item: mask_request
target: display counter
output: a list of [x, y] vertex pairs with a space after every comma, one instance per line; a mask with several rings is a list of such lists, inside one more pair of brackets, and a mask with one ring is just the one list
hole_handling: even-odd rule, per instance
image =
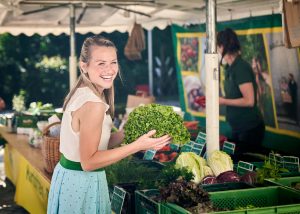
[[41, 149], [31, 147], [28, 143], [28, 136], [23, 135], [19, 135], [12, 133], [7, 132], [5, 127], [1, 126], [0, 129], [0, 135], [9, 143], [5, 145], [4, 159], [5, 173], [7, 178], [14, 184], [16, 188], [15, 197], [15, 202], [19, 205], [23, 207], [29, 212], [33, 214], [39, 214], [46, 213], [47, 207], [48, 194], [50, 186], [51, 175], [47, 173], [44, 169], [44, 164]]

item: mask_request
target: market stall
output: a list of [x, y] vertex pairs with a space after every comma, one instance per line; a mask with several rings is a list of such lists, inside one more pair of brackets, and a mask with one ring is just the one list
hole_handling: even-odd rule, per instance
[[0, 136], [6, 140], [4, 161], [5, 167], [5, 171], [6, 175], [15, 186], [16, 187], [15, 198], [16, 203], [20, 205], [24, 208], [31, 213], [46, 213], [47, 206], [48, 194], [50, 186], [51, 175], [45, 171], [45, 164], [43, 160], [42, 154], [40, 149], [35, 148], [31, 147], [28, 143], [28, 136], [24, 135], [19, 135], [15, 133], [11, 133], [7, 132], [7, 128], [3, 126], [0, 129]]

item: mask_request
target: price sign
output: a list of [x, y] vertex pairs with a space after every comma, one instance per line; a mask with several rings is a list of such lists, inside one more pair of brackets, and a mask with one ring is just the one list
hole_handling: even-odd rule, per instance
[[187, 143], [181, 147], [181, 152], [191, 152], [192, 149], [194, 144], [194, 141], [189, 141], [191, 142]]
[[147, 150], [144, 155], [143, 159], [146, 160], [153, 160], [154, 157], [156, 153], [156, 150]]
[[200, 143], [205, 143], [206, 141], [206, 133], [200, 132], [199, 132], [195, 141], [195, 142]]
[[200, 156], [202, 153], [203, 149], [205, 145], [205, 142], [204, 144], [202, 143], [197, 143], [195, 141], [191, 150], [193, 152]]
[[234, 154], [235, 148], [235, 144], [227, 141], [225, 141], [223, 145], [222, 151], [223, 151], [230, 155]]
[[299, 159], [298, 157], [290, 156], [283, 156], [283, 167], [287, 169], [291, 172], [299, 172], [300, 168], [299, 167]]
[[270, 163], [271, 163], [275, 165], [279, 165], [277, 166], [283, 167], [283, 158], [280, 154], [270, 153], [269, 156]]
[[126, 192], [123, 188], [116, 186], [115, 185], [112, 197], [111, 206], [112, 214], [121, 214], [122, 209], [124, 201], [126, 194]]
[[253, 164], [247, 162], [241, 161], [238, 162], [237, 173], [240, 175], [242, 175], [248, 172], [254, 171], [253, 170], [254, 167]]
[[177, 151], [179, 149], [179, 145], [175, 144], [170, 144], [170, 148], [175, 151]]

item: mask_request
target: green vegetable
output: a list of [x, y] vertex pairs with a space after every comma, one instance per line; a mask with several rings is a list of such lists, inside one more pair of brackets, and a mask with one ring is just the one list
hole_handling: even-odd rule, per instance
[[206, 166], [206, 161], [201, 157], [192, 152], [182, 152], [178, 157], [176, 161], [176, 167], [179, 168], [185, 167], [193, 173], [194, 177], [193, 181], [198, 184], [204, 177], [205, 176], [204, 171], [204, 166]]
[[271, 161], [270, 159], [266, 159], [268, 160], [265, 160], [264, 164], [261, 168], [257, 169], [257, 182], [261, 184], [265, 183], [264, 182], [264, 179], [268, 178], [272, 178], [277, 179], [281, 177], [280, 173], [289, 172], [287, 169], [280, 167], [280, 165], [275, 162], [277, 161]]
[[165, 187], [165, 186], [169, 185], [169, 183], [176, 181], [179, 177], [183, 177], [184, 180], [188, 181], [192, 180], [194, 176], [192, 172], [191, 172], [186, 168], [184, 167], [180, 168], [176, 168], [174, 163], [170, 164], [167, 164], [162, 170], [159, 174], [156, 184], [157, 188]]
[[132, 111], [129, 115], [128, 120], [124, 127], [125, 135], [124, 143], [128, 144], [134, 141], [141, 136], [145, 134], [151, 130], [156, 130], [154, 137], [160, 137], [167, 134], [172, 137], [172, 143], [182, 145], [190, 141], [190, 134], [186, 128], [183, 124], [183, 120], [178, 114], [173, 111], [172, 107], [155, 104], [150, 104], [148, 105], [138, 107]]
[[222, 151], [215, 151], [208, 157], [207, 162], [208, 164], [212, 170], [215, 176], [217, 176], [223, 172], [230, 171], [234, 170], [233, 169], [233, 163], [231, 157], [226, 153]]

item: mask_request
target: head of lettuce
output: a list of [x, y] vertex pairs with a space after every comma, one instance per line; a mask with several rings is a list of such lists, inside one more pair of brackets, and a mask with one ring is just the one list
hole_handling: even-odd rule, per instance
[[160, 137], [166, 134], [170, 135], [172, 138], [172, 143], [181, 146], [190, 141], [190, 134], [186, 128], [183, 124], [183, 120], [178, 114], [174, 112], [172, 106], [167, 106], [156, 104], [147, 104], [149, 105], [140, 106], [136, 108], [129, 114], [127, 122], [124, 127], [125, 135], [124, 143], [128, 144], [134, 141], [141, 136], [151, 130], [156, 130], [154, 137]]

